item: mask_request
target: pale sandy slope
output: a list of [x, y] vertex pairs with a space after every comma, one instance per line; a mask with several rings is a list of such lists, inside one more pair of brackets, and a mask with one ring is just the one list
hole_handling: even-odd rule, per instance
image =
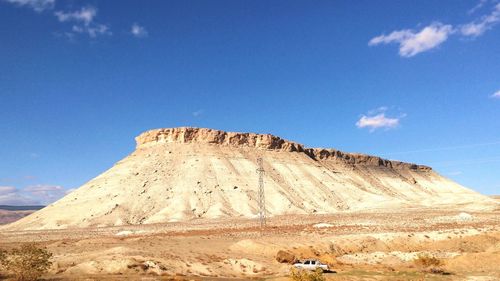
[[7, 230], [20, 229], [39, 229], [157, 223], [186, 220], [197, 218], [215, 218], [233, 216], [254, 217], [258, 213], [257, 194], [257, 158], [262, 157], [264, 162], [266, 207], [269, 215], [331, 213], [342, 211], [362, 211], [419, 206], [440, 208], [479, 209], [490, 210], [499, 207], [497, 202], [441, 176], [428, 167], [384, 160], [377, 157], [344, 153], [334, 150], [307, 149], [300, 145], [269, 135], [229, 133], [214, 130], [190, 128], [176, 128], [149, 131], [137, 138], [138, 147], [133, 153], [105, 172], [55, 203], [31, 215], [3, 228]]

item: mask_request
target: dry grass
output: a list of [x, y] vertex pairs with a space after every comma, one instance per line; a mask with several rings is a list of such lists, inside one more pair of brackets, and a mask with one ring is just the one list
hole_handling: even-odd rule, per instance
[[24, 245], [19, 248], [12, 249], [10, 252], [0, 252], [0, 267], [4, 270], [12, 274], [15, 280], [22, 281], [32, 281], [37, 280], [49, 269], [52, 264], [50, 259], [53, 255], [46, 250], [36, 247], [36, 245], [30, 243]]
[[445, 271], [442, 267], [443, 267], [444, 263], [442, 260], [428, 254], [419, 254], [415, 260], [414, 259], [414, 264], [424, 272], [435, 274], [448, 275], [451, 273]]
[[428, 254], [419, 254], [415, 260], [414, 259], [414, 264], [418, 267], [422, 268], [439, 267], [443, 265], [443, 264], [442, 260]]
[[323, 271], [319, 268], [315, 271], [311, 271], [299, 269], [292, 268], [290, 276], [290, 279], [294, 281], [326, 281], [325, 277], [323, 275]]

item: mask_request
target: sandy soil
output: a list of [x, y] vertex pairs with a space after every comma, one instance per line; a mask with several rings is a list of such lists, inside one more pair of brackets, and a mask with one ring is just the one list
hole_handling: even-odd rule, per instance
[[[266, 230], [261, 233], [256, 220], [241, 219], [195, 220], [190, 222], [71, 230], [0, 232], [0, 248], [8, 249], [26, 242], [35, 242], [48, 248], [54, 255], [54, 265], [46, 278], [60, 280], [160, 280], [167, 279], [192, 280], [239, 280], [256, 279], [285, 280], [290, 268], [290, 264], [278, 263], [275, 258], [278, 250], [286, 250], [300, 258], [317, 258], [330, 265], [337, 272], [325, 274], [329, 280], [500, 280], [500, 212], [482, 212], [438, 211], [426, 209], [414, 209], [394, 213], [383, 212], [343, 213], [332, 215], [308, 215], [280, 216], [269, 219]], [[450, 275], [424, 273], [413, 262], [418, 253], [428, 253], [444, 261], [443, 270]]]

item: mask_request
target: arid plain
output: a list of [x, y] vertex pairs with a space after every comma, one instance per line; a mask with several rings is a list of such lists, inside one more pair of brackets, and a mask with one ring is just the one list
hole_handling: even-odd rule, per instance
[[[286, 251], [298, 258], [317, 258], [331, 266], [336, 273], [326, 274], [328, 280], [498, 280], [500, 273], [498, 262], [500, 258], [500, 212], [460, 213], [456, 211], [437, 211], [429, 209], [415, 209], [405, 211], [356, 213], [348, 214], [276, 217], [269, 220], [266, 229], [261, 232], [257, 221], [248, 219], [198, 220], [187, 223], [176, 223], [67, 230], [1, 232], [0, 237], [0, 247], [7, 249], [25, 242], [35, 242], [45, 247], [54, 254], [54, 266], [46, 277], [61, 280], [160, 280], [167, 279], [190, 280], [208, 280], [214, 277], [223, 278], [286, 280], [291, 267], [288, 263], [280, 263], [275, 259], [279, 251]], [[428, 253], [444, 261], [443, 269], [446, 275], [426, 273], [415, 265], [414, 260], [419, 253]]]

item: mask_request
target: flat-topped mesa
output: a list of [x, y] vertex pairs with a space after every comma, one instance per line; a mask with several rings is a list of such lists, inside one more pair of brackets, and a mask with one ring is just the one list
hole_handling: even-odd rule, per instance
[[333, 149], [311, 148], [306, 148], [301, 144], [285, 140], [279, 137], [269, 134], [242, 133], [234, 132], [228, 132], [205, 128], [180, 127], [176, 128], [166, 128], [147, 131], [141, 134], [135, 138], [138, 149], [158, 144], [167, 143], [191, 143], [212, 144], [224, 146], [244, 147], [291, 152], [302, 152], [317, 161], [334, 160], [347, 164], [365, 166], [378, 166], [397, 169], [409, 169], [423, 171], [431, 171], [430, 167], [397, 161], [389, 160], [375, 156], [353, 153], [347, 153]]
[[192, 143], [213, 144], [225, 146], [250, 147], [261, 149], [267, 149], [294, 152], [303, 152], [305, 148], [300, 144], [284, 140], [278, 137], [268, 134], [242, 133], [232, 132], [203, 128], [180, 127], [178, 128], [170, 128], [151, 130], [143, 133], [136, 138], [137, 148], [154, 144], [165, 143]]

